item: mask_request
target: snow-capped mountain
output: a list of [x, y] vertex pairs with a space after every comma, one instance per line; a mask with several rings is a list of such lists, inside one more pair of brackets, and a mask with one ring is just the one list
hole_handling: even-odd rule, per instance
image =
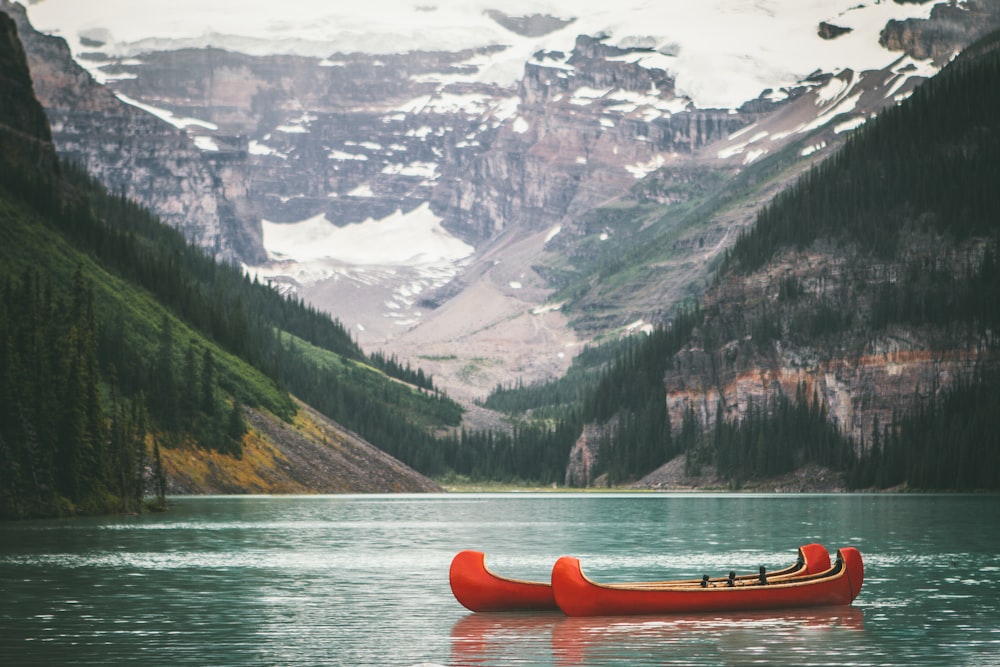
[[[456, 395], [480, 395], [500, 381], [545, 377], [563, 370], [584, 340], [595, 334], [648, 324], [698, 287], [710, 264], [781, 183], [773, 182], [750, 204], [678, 233], [678, 247], [692, 249], [687, 260], [658, 264], [643, 285], [587, 304], [588, 324], [548, 300], [565, 264], [624, 237], [624, 231], [587, 216], [609, 201], [626, 196], [668, 208], [689, 201], [703, 181], [724, 181], [784, 150], [806, 162], [819, 159], [881, 108], [899, 101], [981, 30], [997, 23], [991, 3], [830, 0], [628, 0], [622, 3], [519, 0], [355, 3], [174, 0], [165, 2], [42, 0], [26, 5], [27, 18], [37, 30], [64, 38], [74, 61], [115, 94], [117, 107], [92, 110], [80, 95], [63, 97], [62, 80], [28, 50], [59, 149], [85, 160], [93, 171], [183, 227], [197, 211], [200, 228], [185, 228], [191, 237], [328, 311], [354, 330], [365, 347], [385, 347], [428, 368]], [[157, 121], [166, 140], [154, 140], [136, 115]], [[111, 137], [104, 128], [109, 116], [130, 119]]]
[[[605, 36], [609, 46], [643, 49], [641, 55], [627, 57], [646, 67], [665, 69], [676, 81], [679, 94], [690, 97], [697, 106], [735, 108], [767, 88], [779, 89], [795, 84], [814, 71], [882, 69], [896, 58], [878, 44], [879, 33], [890, 19], [929, 18], [932, 3], [858, 2], [854, 0], [707, 0], [695, 3], [684, 0], [628, 0], [611, 4], [600, 0], [450, 0], [422, 3], [411, 0], [378, 0], [362, 3], [286, 0], [279, 5], [268, 0], [175, 0], [143, 3], [141, 9], [131, 0], [44, 0], [29, 4], [29, 18], [38, 30], [65, 37], [76, 58], [101, 82], [114, 78], [94, 51], [112, 58], [137, 58], [156, 51], [215, 48], [257, 56], [294, 55], [326, 58], [334, 54], [392, 54], [442, 51], [451, 53], [500, 46], [489, 54], [473, 58], [447, 82], [482, 82], [513, 87], [523, 75], [524, 65], [541, 52], [570, 54], [578, 35]], [[836, 41], [824, 40], [816, 32], [821, 21], [850, 30]]]

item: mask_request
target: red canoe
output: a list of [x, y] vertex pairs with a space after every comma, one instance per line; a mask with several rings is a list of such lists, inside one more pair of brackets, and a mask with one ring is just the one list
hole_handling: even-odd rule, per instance
[[[485, 553], [477, 551], [467, 550], [457, 553], [452, 562], [449, 575], [450, 585], [457, 600], [465, 607], [475, 612], [502, 611], [559, 610], [550, 583], [505, 578], [491, 572], [485, 565]], [[827, 570], [830, 566], [830, 557], [824, 546], [817, 544], [808, 544], [799, 548], [797, 561], [788, 567], [768, 573], [768, 581], [776, 581], [791, 577], [808, 575]], [[683, 580], [633, 583], [628, 585], [637, 588], [658, 588], [680, 586], [700, 585], [701, 580]], [[736, 582], [758, 580], [758, 574], [736, 576]], [[709, 584], [727, 582], [726, 577], [707, 580]]]
[[589, 579], [583, 574], [579, 559], [563, 556], [555, 564], [552, 574], [552, 588], [558, 606], [569, 616], [660, 614], [684, 612], [709, 612], [844, 605], [850, 604], [859, 594], [864, 576], [863, 562], [859, 551], [851, 546], [837, 551], [837, 560], [828, 570], [816, 574], [779, 578], [770, 575], [766, 584], [751, 580], [736, 581], [731, 587], [727, 582], [702, 587], [701, 583], [661, 586], [626, 584], [600, 584]]
[[558, 610], [550, 584], [546, 582], [536, 582], [505, 578], [492, 573], [485, 565], [485, 553], [477, 551], [466, 550], [458, 553], [453, 559], [449, 574], [450, 584], [456, 599], [464, 606], [474, 612], [533, 610]]

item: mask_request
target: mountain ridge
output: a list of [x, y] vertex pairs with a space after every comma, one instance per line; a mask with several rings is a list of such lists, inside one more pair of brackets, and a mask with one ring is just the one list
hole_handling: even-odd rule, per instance
[[[394, 393], [397, 407], [409, 393], [404, 419], [436, 424], [445, 399], [424, 394], [436, 391], [426, 377], [387, 358], [366, 358], [335, 321], [243, 278], [237, 269], [214, 261], [139, 206], [106, 192], [74, 165], [57, 161], [42, 108], [35, 97], [14, 22], [4, 14], [0, 19], [0, 52], [6, 115], [0, 125], [0, 143], [17, 148], [4, 153], [0, 173], [1, 263], [0, 334], [0, 515], [5, 518], [141, 511], [151, 496], [160, 508], [165, 492], [338, 492], [441, 491], [437, 484], [288, 395], [261, 351], [273, 343], [290, 362], [300, 358], [296, 347], [315, 340], [311, 355], [324, 354], [326, 363], [311, 365], [316, 378], [336, 377], [330, 359], [350, 367], [353, 380], [369, 384], [371, 405]], [[384, 425], [422, 433], [428, 424], [404, 426], [398, 419]], [[304, 336], [282, 351], [281, 336], [291, 337], [294, 331]], [[388, 372], [415, 382], [414, 386], [388, 377]], [[247, 318], [242, 304], [252, 305], [253, 318]], [[201, 309], [211, 300], [211, 314]]]
[[[807, 77], [787, 90], [755, 91], [736, 114], [695, 108], [663, 67], [691, 68], [690, 44], [639, 36], [629, 19], [605, 36], [596, 28], [609, 14], [588, 8], [554, 34], [533, 44], [552, 48], [519, 51], [522, 38], [509, 37], [510, 47], [464, 45], [451, 53], [413, 52], [402, 58], [384, 53], [322, 53], [322, 60], [284, 54], [269, 68], [286, 68], [282, 84], [267, 83], [262, 51], [250, 57], [218, 51], [186, 51], [184, 67], [171, 65], [172, 55], [126, 35], [139, 35], [124, 17], [121, 35], [85, 30], [90, 46], [76, 45], [77, 35], [66, 32], [77, 56], [119, 93], [191, 122], [183, 126], [190, 142], [215, 143], [215, 150], [203, 151], [201, 173], [217, 173], [226, 195], [213, 206], [245, 221], [206, 233], [204, 240], [238, 232], [254, 272], [340, 317], [367, 347], [382, 347], [402, 358], [447, 357], [441, 348], [475, 330], [464, 359], [427, 362], [455, 397], [481, 398], [497, 381], [520, 375], [531, 382], [564, 372], [573, 353], [595, 335], [614, 335], [642, 319], [646, 327], [666, 311], [649, 307], [651, 288], [629, 309], [630, 289], [604, 295], [599, 280], [590, 303], [574, 304], [557, 295], [565, 268], [567, 240], [585, 233], [573, 221], [641, 183], [645, 201], [676, 202], [688, 178], [675, 153], [721, 139], [784, 105], [824, 83]], [[355, 265], [330, 260], [308, 266], [285, 259], [265, 266], [255, 218], [286, 224], [324, 211], [331, 226], [377, 223], [397, 211], [414, 210], [426, 201], [446, 231], [478, 246], [478, 255], [425, 268]], [[750, 134], [726, 141], [697, 159], [724, 176], [777, 150], [778, 126], [763, 141]], [[875, 15], [929, 16], [929, 7], [886, 6], [860, 11], [838, 6], [830, 18], [859, 28], [842, 39], [863, 40], [865, 59], [878, 49]], [[435, 309], [469, 287], [474, 302], [484, 293], [504, 307], [476, 322], [455, 321], [468, 308]], [[667, 301], [687, 300], [703, 288], [705, 270], [681, 258], [681, 275], [661, 281], [671, 290]], [[677, 239], [679, 249], [717, 246], [734, 239], [724, 228], [750, 223], [751, 209], [704, 232]], [[517, 90], [488, 80], [500, 59], [520, 58]], [[931, 73], [910, 61], [898, 63], [893, 93], [904, 96], [913, 84], [905, 79]], [[805, 45], [823, 41], [798, 17], [794, 37]], [[817, 158], [838, 142], [818, 136], [808, 147]], [[928, 43], [918, 22], [905, 24], [912, 43]], [[722, 25], [698, 23], [696, 33], [710, 38]], [[562, 331], [554, 336], [519, 338], [520, 331]], [[849, 122], [860, 123], [873, 107], [859, 107]], [[490, 17], [466, 15], [470, 22], [497, 25]], [[540, 325], [507, 327], [511, 316]], [[653, 267], [673, 267], [679, 258], [663, 257]], [[127, 42], [148, 55], [114, 49]], [[737, 70], [718, 67], [718, 76], [733, 78]], [[638, 178], [659, 168], [667, 178]], [[669, 26], [696, 19], [679, 14]], [[599, 315], [601, 304], [614, 303], [612, 311]], [[379, 85], [356, 86], [353, 76]], [[567, 316], [555, 309], [583, 306]], [[425, 355], [420, 349], [430, 341], [435, 349]], [[190, 184], [205, 179], [191, 170]], [[220, 99], [218, 112], [204, 101]], [[531, 348], [526, 356], [504, 352]], [[434, 12], [413, 19], [428, 23]], [[169, 89], [160, 80], [185, 84]], [[584, 237], [572, 244], [597, 245]], [[457, 9], [441, 5], [441, 16]], [[760, 73], [744, 73], [757, 82]]]
[[[674, 50], [600, 36], [577, 37], [572, 50], [534, 52], [515, 96], [492, 84], [434, 80], [443, 71], [464, 76], [495, 52], [422, 53], [403, 59], [367, 54], [323, 63], [292, 55], [266, 61], [287, 68], [283, 86], [336, 81], [346, 70], [389, 81], [389, 93], [346, 87], [338, 108], [288, 105], [279, 87], [267, 88], [256, 72], [265, 60], [213, 50], [189, 54], [226, 85], [254, 80], [253, 108], [213, 109], [198, 100], [213, 94], [204, 70], [179, 71], [162, 52], [154, 63], [99, 58], [120, 91], [143, 91], [143, 73], [164, 72], [194, 86], [191, 99], [162, 99], [152, 113], [184, 122], [186, 139], [213, 155], [207, 163], [228, 165], [228, 179], [242, 169], [259, 169], [274, 190], [256, 192], [256, 205], [273, 217], [263, 229], [289, 231], [306, 214], [340, 229], [384, 223], [399, 208], [401, 217], [423, 209], [435, 224], [479, 245], [476, 254], [428, 272], [403, 273], [393, 266], [326, 264], [321, 288], [298, 281], [305, 269], [287, 261], [270, 279], [314, 303], [322, 299], [364, 312], [354, 330], [405, 359], [418, 359], [467, 402], [518, 377], [526, 383], [563, 374], [586, 343], [657, 328], [682, 304], [699, 304], [715, 324], [721, 310], [730, 321], [695, 331], [695, 344], [681, 354], [669, 375], [673, 393], [655, 401], [676, 429], [697, 418], [702, 430], [717, 425], [714, 395], [730, 394], [723, 412], [739, 420], [782, 397], [820, 395], [839, 424], [849, 420], [855, 447], [890, 416], [885, 407], [858, 410], [856, 394], [890, 381], [909, 387], [908, 367], [926, 361], [920, 347], [934, 336], [901, 343], [889, 335], [865, 356], [848, 355], [819, 374], [835, 381], [811, 382], [819, 367], [814, 350], [797, 351], [790, 365], [766, 345], [793, 331], [846, 331], [851, 321], [841, 310], [822, 303], [824, 283], [849, 294], [853, 286], [912, 271], [903, 264], [876, 263], [864, 272], [844, 258], [790, 253], [780, 266], [717, 288], [715, 273], [738, 237], [744, 238], [787, 187], [867, 127], [876, 112], [905, 102], [961, 45], [997, 20], [996, 5], [969, 2], [954, 10], [929, 10], [929, 20], [886, 25], [882, 45], [909, 49], [882, 69], [818, 71], [731, 109], [698, 109], [656, 64]], [[624, 436], [663, 431], [637, 414], [605, 425]], [[272, 131], [229, 143], [222, 117], [253, 123]], [[549, 437], [513, 424], [514, 448]], [[724, 349], [716, 349], [713, 329], [728, 331]], [[296, 172], [290, 164], [321, 165], [317, 172]], [[476, 435], [462, 432], [472, 451], [480, 451]], [[871, 360], [850, 378], [845, 374], [861, 359]], [[448, 441], [443, 450], [462, 457], [459, 445]], [[495, 104], [482, 106], [483, 95], [494, 95]], [[433, 457], [421, 464], [440, 470]], [[854, 31], [832, 41], [856, 39]]]

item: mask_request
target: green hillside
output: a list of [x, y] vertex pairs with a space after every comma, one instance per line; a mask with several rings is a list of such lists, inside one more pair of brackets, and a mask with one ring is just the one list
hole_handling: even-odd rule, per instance
[[440, 456], [434, 431], [459, 424], [462, 409], [434, 388], [433, 379], [380, 353], [365, 355], [338, 321], [245, 276], [238, 267], [220, 264], [139, 206], [106, 191], [74, 165], [56, 163], [41, 108], [33, 98], [17, 40], [3, 42], [5, 109], [0, 121], [0, 303], [0, 517], [139, 510], [146, 495], [164, 490], [159, 448], [191, 445], [240, 459], [245, 428], [242, 412], [247, 405], [289, 421], [297, 414], [293, 394], [402, 460], [421, 464]]
[[[245, 277], [237, 268], [218, 264], [136, 205], [109, 194], [70, 165], [63, 164], [58, 207], [48, 197], [23, 196], [8, 185], [0, 191], [0, 340], [3, 344], [3, 375], [0, 379], [0, 463], [0, 515], [134, 509], [147, 486], [138, 479], [152, 463], [144, 458], [150, 437], [161, 447], [185, 442], [240, 457], [241, 405], [259, 407], [288, 421], [296, 412], [290, 391], [384, 449], [412, 461], [434, 449], [433, 430], [458, 424], [461, 409], [426, 381], [424, 390], [387, 375], [391, 371], [409, 380], [416, 372], [377, 355], [370, 360], [336, 321]], [[119, 443], [125, 453], [108, 451], [109, 443]]]

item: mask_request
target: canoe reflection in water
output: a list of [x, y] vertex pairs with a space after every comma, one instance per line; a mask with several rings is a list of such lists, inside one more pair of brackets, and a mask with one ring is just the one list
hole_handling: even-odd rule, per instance
[[825, 607], [821, 608], [716, 614], [710, 613], [682, 615], [642, 616], [568, 617], [558, 613], [470, 613], [453, 624], [451, 635], [451, 666], [522, 664], [527, 656], [562, 667], [574, 665], [642, 665], [683, 664], [687, 655], [692, 662], [704, 661], [708, 655], [717, 664], [747, 664], [748, 660], [766, 660], [767, 664], [800, 665], [818, 656], [837, 657], [845, 634], [864, 631], [864, 612], [856, 607]]

